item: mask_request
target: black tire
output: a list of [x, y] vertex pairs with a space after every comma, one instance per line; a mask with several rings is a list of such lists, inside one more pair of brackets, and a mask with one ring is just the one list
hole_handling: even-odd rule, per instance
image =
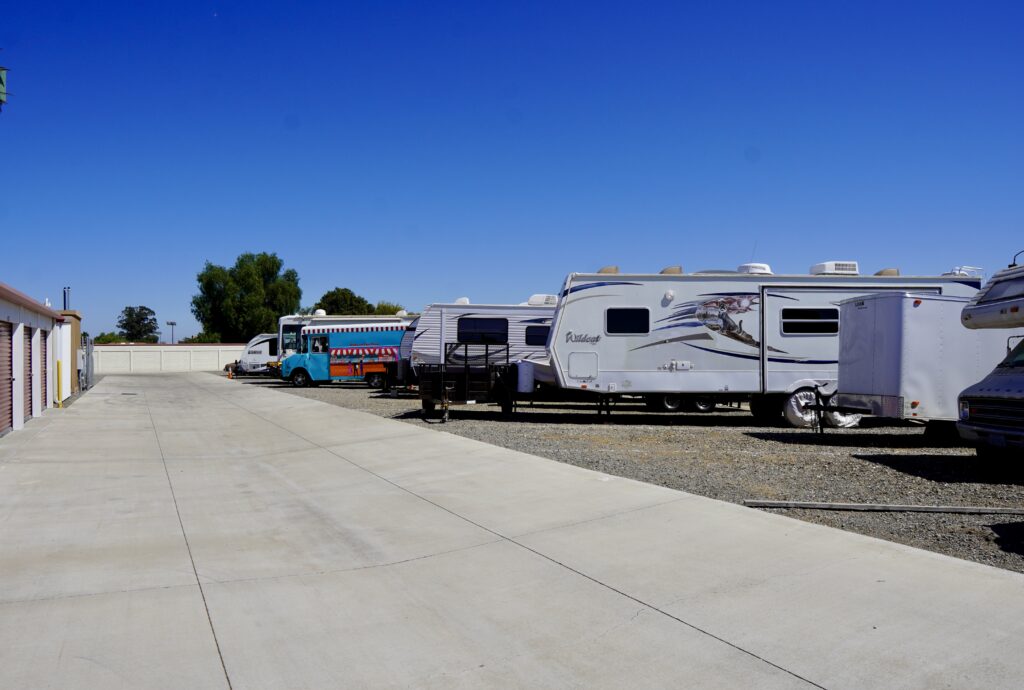
[[429, 414], [434, 412], [436, 408], [436, 404], [434, 400], [423, 398], [421, 401], [421, 405], [423, 412]]
[[366, 376], [364, 380], [370, 388], [377, 388], [375, 389], [383, 388], [385, 381], [383, 374], [379, 373], [371, 373]]
[[712, 400], [705, 398], [697, 398], [692, 401], [692, 406], [695, 412], [702, 413], [712, 413], [716, 408], [716, 403]]
[[291, 381], [294, 386], [302, 388], [308, 387], [313, 383], [308, 373], [303, 369], [298, 369], [291, 375]]
[[751, 413], [757, 422], [766, 425], [778, 425], [782, 416], [782, 409], [779, 399], [768, 396], [756, 395], [751, 398], [749, 405]]
[[682, 396], [670, 394], [661, 394], [657, 395], [650, 395], [645, 397], [645, 403], [650, 410], [660, 412], [678, 412], [683, 410], [684, 406], [684, 400]]

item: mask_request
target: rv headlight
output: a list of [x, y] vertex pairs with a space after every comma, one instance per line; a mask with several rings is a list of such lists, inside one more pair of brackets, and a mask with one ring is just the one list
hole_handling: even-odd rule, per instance
[[968, 400], [961, 399], [959, 402], [959, 417], [960, 421], [968, 421], [970, 416], [970, 406]]

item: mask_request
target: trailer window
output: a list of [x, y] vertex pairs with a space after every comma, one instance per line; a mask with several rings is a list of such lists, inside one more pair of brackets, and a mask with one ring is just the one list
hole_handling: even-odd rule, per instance
[[276, 357], [278, 353], [278, 349], [277, 346], [278, 342], [276, 338], [274, 338], [268, 341], [269, 345], [269, 356]]
[[282, 349], [285, 350], [297, 351], [299, 348], [299, 333], [302, 327], [298, 324], [292, 325], [284, 325], [282, 328]]
[[503, 318], [487, 318], [463, 317], [458, 319], [457, 326], [457, 334], [458, 342], [464, 344], [472, 344], [505, 345], [508, 341], [508, 320]]
[[550, 326], [527, 326], [525, 332], [525, 339], [526, 345], [533, 346], [546, 346], [550, 331]]
[[609, 308], [606, 312], [606, 333], [611, 334], [649, 334], [649, 310], [645, 308]]
[[839, 332], [839, 310], [835, 308], [782, 308], [781, 313], [781, 329], [783, 334], [790, 335], [833, 335]]

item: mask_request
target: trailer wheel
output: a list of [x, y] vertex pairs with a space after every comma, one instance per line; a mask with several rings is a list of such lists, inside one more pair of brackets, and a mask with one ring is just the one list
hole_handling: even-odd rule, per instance
[[684, 406], [683, 396], [668, 394], [663, 395], [653, 395], [645, 396], [645, 403], [647, 407], [653, 411], [664, 412], [680, 412]]
[[708, 413], [713, 412], [716, 408], [716, 403], [712, 400], [705, 398], [695, 398], [692, 402], [693, 410], [699, 413]]
[[761, 395], [754, 395], [749, 402], [750, 412], [757, 422], [766, 425], [774, 425], [778, 423], [781, 417], [782, 413], [781, 405], [778, 399], [769, 396]]
[[816, 413], [810, 407], [816, 403], [816, 396], [814, 390], [807, 388], [801, 388], [789, 395], [783, 404], [783, 416], [790, 425], [797, 428], [809, 428], [815, 426], [817, 420]]
[[365, 381], [370, 388], [383, 388], [385, 381], [384, 376], [380, 373], [372, 373], [365, 376]]
[[311, 384], [311, 380], [307, 372], [303, 369], [297, 369], [292, 375], [291, 380], [294, 386], [299, 387], [309, 387]]

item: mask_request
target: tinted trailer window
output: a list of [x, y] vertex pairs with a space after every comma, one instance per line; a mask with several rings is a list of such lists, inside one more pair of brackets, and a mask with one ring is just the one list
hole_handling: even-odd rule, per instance
[[457, 336], [459, 344], [504, 345], [508, 344], [508, 320], [503, 318], [486, 318], [464, 317], [457, 321]]

